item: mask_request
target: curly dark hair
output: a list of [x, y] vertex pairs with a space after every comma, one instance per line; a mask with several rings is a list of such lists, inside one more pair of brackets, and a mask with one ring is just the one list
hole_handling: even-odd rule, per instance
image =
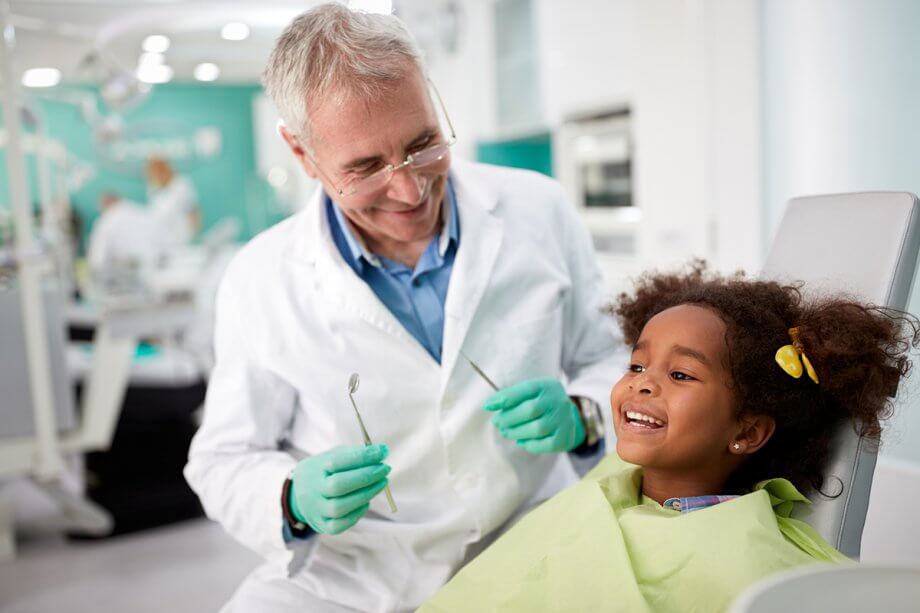
[[[850, 420], [859, 434], [880, 442], [881, 422], [891, 414], [890, 398], [895, 395], [899, 382], [911, 369], [907, 352], [920, 344], [920, 321], [914, 316], [889, 308], [867, 305], [843, 296], [805, 300], [801, 285], [785, 285], [775, 282], [746, 279], [742, 272], [726, 277], [707, 272], [704, 260], [693, 261], [688, 272], [675, 274], [648, 273], [639, 278], [634, 295], [620, 294], [616, 303], [607, 308], [609, 313], [616, 315], [628, 345], [635, 345], [645, 324], [656, 314], [680, 304], [693, 304], [711, 308], [726, 324], [726, 361], [738, 415], [770, 415], [777, 424], [772, 438], [756, 453], [751, 455], [729, 479], [728, 490], [748, 491], [756, 482], [773, 477], [787, 477], [800, 491], [821, 490], [832, 436], [843, 420]], [[799, 327], [799, 339], [821, 382], [817, 385], [805, 375], [796, 380], [775, 364], [775, 351], [790, 342], [789, 328]]]

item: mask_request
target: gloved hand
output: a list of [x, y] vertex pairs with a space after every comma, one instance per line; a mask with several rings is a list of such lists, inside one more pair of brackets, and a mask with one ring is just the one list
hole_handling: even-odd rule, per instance
[[321, 454], [300, 460], [293, 472], [289, 498], [290, 510], [297, 519], [309, 525], [316, 533], [338, 534], [352, 527], [368, 510], [370, 500], [388, 484], [387, 476], [392, 468], [381, 461], [390, 453], [387, 446], [378, 444], [365, 447], [341, 446]]
[[532, 453], [552, 453], [569, 451], [577, 447], [585, 440], [586, 432], [579, 411], [567, 395], [562, 385], [556, 378], [529, 380], [498, 391], [487, 400], [483, 408], [497, 413], [490, 419], [504, 438], [515, 441], [517, 445]]

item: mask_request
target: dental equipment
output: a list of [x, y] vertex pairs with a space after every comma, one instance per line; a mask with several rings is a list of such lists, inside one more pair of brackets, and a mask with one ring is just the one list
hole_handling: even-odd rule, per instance
[[[365, 446], [369, 446], [373, 444], [371, 439], [365, 427], [355, 402], [353, 395], [357, 390], [359, 385], [360, 379], [358, 373], [353, 373], [350, 377], [348, 383], [348, 391], [350, 400], [355, 412], [356, 417], [364, 439]], [[390, 510], [394, 513], [398, 511], [388, 484], [384, 490]]]
[[497, 392], [499, 388], [462, 350], [460, 353], [467, 361], [474, 370], [493, 390]]

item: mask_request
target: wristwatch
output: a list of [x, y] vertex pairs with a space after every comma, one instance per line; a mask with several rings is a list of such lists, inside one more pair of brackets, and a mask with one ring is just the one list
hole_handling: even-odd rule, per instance
[[290, 497], [292, 485], [292, 474], [286, 478], [282, 490], [281, 504], [284, 518], [288, 524], [293, 536], [301, 538], [305, 537], [312, 533], [312, 529], [305, 523], [298, 520], [294, 515], [290, 507]]
[[586, 437], [583, 445], [590, 447], [594, 445], [605, 437], [605, 428], [599, 404], [589, 398], [578, 396], [572, 397], [577, 407], [585, 429]]

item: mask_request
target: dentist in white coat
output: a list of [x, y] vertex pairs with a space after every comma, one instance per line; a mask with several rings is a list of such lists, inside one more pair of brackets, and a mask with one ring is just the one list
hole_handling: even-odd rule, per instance
[[[602, 283], [585, 229], [557, 183], [536, 173], [450, 160], [453, 129], [437, 94], [428, 84], [419, 50], [396, 17], [352, 12], [339, 4], [319, 5], [296, 19], [278, 40], [263, 80], [285, 123], [281, 133], [307, 174], [318, 179], [324, 188], [303, 211], [254, 238], [231, 263], [219, 290], [216, 323], [216, 366], [210, 381], [203, 422], [193, 443], [185, 474], [210, 516], [267, 561], [242, 583], [224, 611], [409, 611], [425, 601], [555, 475], [573, 475], [568, 456], [601, 454], [602, 407], [621, 366], [612, 324], [601, 313]], [[355, 397], [374, 446], [365, 448], [348, 396], [348, 379], [356, 371], [362, 380]], [[460, 353], [473, 359], [502, 390], [495, 394]], [[392, 513], [381, 491], [388, 483], [399, 510]]]

